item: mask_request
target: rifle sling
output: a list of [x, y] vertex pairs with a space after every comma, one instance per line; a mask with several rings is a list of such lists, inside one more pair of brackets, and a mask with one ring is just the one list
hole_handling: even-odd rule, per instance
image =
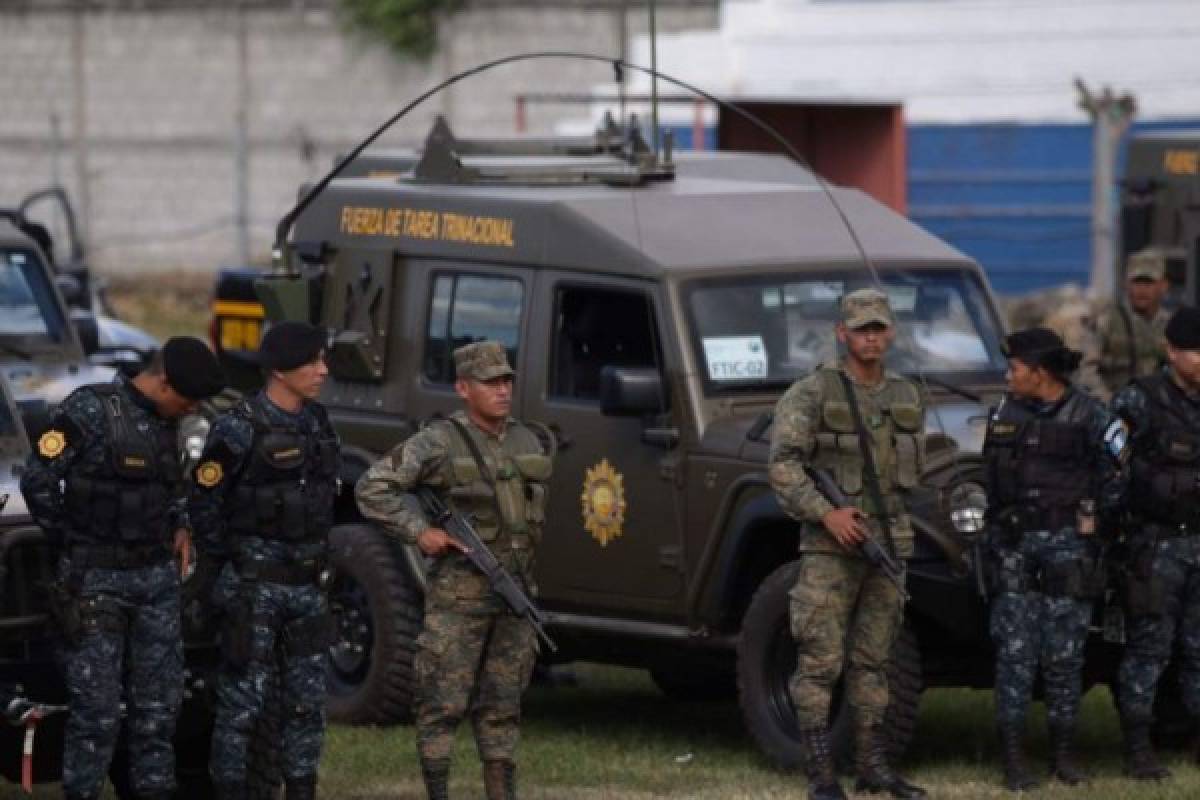
[[887, 540], [887, 547], [894, 554], [892, 533], [870, 445], [868, 441], [869, 435], [863, 420], [851, 380], [844, 370], [839, 370], [838, 374], [844, 388], [858, 434], [859, 446], [863, 461], [863, 474], [867, 490], [880, 513], [878, 518]]
[[448, 416], [447, 421], [451, 423], [466, 445], [476, 464], [484, 481], [491, 487], [493, 500], [496, 507], [498, 521], [504, 519], [496, 489], [495, 480], [488, 468], [484, 459], [477, 445], [464, 425], [456, 419]]

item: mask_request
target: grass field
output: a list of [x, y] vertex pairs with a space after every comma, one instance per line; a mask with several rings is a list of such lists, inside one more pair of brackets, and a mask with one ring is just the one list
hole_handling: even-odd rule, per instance
[[[697, 798], [701, 800], [804, 797], [803, 777], [775, 772], [764, 762], [744, 733], [735, 703], [683, 703], [665, 698], [642, 671], [585, 666], [578, 668], [578, 688], [533, 688], [526, 700], [519, 773], [521, 797], [542, 800], [565, 798]], [[934, 798], [999, 798], [1012, 796], [1000, 787], [990, 691], [938, 690], [925, 695], [912, 751], [904, 767], [909, 775], [930, 789]], [[321, 790], [328, 797], [368, 800], [423, 798], [410, 726], [388, 728], [333, 728], [322, 764]], [[1176, 777], [1162, 785], [1146, 786], [1125, 780], [1120, 774], [1119, 731], [1108, 690], [1095, 689], [1086, 697], [1079, 751], [1095, 778], [1085, 790], [1053, 785], [1030, 794], [1040, 798], [1192, 798], [1200, 796], [1200, 771], [1179, 753], [1167, 754]], [[467, 728], [460, 732], [452, 788], [454, 797], [481, 797], [478, 761]], [[1046, 749], [1043, 715], [1038, 707], [1031, 721], [1031, 749], [1039, 766]]]

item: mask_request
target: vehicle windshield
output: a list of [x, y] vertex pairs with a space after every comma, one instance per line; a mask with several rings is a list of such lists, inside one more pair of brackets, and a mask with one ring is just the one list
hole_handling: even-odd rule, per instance
[[[824, 274], [784, 275], [692, 281], [684, 291], [693, 331], [694, 346], [708, 392], [755, 391], [783, 388], [821, 363], [833, 362], [839, 354], [834, 327], [839, 318], [839, 299], [847, 292], [875, 284], [859, 275], [831, 271]], [[889, 368], [908, 375], [918, 372], [945, 380], [999, 380], [1007, 365], [999, 348], [1001, 331], [985, 292], [975, 276], [967, 272], [932, 269], [882, 270], [881, 278], [897, 318], [897, 337], [887, 358]]]
[[64, 338], [66, 321], [59, 307], [51, 284], [38, 256], [33, 250], [0, 248], [0, 339], [20, 339], [26, 342], [61, 342]]

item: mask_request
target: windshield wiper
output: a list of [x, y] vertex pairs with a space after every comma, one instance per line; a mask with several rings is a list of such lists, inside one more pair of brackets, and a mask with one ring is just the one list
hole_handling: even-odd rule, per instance
[[984, 403], [982, 396], [976, 393], [953, 384], [949, 382], [932, 376], [927, 374], [909, 373], [905, 376], [918, 383], [925, 382], [932, 384], [949, 392], [981, 405]]

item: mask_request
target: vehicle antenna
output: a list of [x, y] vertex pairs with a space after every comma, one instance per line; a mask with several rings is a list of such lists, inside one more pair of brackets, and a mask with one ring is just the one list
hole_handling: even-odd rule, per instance
[[649, 33], [651, 53], [651, 107], [652, 150], [655, 168], [659, 166], [659, 112], [656, 23], [656, 0], [649, 0]]

